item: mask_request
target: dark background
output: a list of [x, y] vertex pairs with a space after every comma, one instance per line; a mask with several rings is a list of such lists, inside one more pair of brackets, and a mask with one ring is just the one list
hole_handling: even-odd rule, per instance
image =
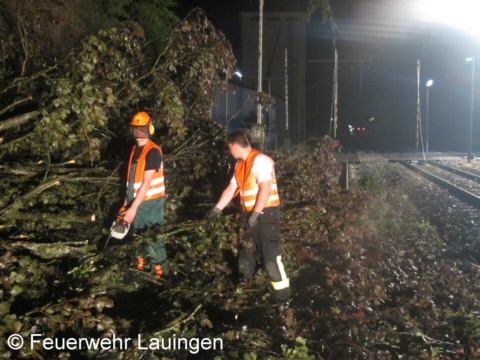
[[[413, 13], [409, 1], [351, 0], [331, 1], [337, 28], [333, 33], [331, 23], [323, 23], [319, 9], [312, 17], [307, 26], [307, 60], [334, 60], [334, 38], [339, 56], [339, 135], [344, 135], [348, 124], [367, 128], [364, 133], [359, 133], [352, 139], [357, 149], [385, 151], [415, 151], [416, 139], [417, 85], [417, 60], [421, 61], [420, 97], [424, 139], [426, 135], [426, 81], [433, 78], [434, 84], [429, 90], [429, 151], [454, 151], [465, 152], [467, 148], [472, 76], [472, 64], [464, 60], [478, 50], [478, 41], [462, 32], [443, 25], [428, 23]], [[317, 63], [307, 62], [306, 100], [307, 134], [319, 136], [329, 133], [332, 96], [333, 63]], [[202, 7], [213, 24], [225, 33], [233, 48], [241, 67], [241, 40], [240, 11], [258, 11], [258, 0], [198, 0], [181, 2], [178, 9], [179, 16], [184, 18], [193, 7]], [[308, 1], [265, 0], [265, 11], [306, 11]], [[480, 151], [478, 117], [474, 111], [473, 151]], [[359, 60], [366, 60], [361, 71]], [[478, 98], [475, 91], [475, 104]]]

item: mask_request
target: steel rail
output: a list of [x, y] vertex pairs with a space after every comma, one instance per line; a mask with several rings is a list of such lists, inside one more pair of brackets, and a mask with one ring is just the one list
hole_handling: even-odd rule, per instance
[[428, 162], [429, 165], [433, 165], [442, 169], [472, 180], [478, 183], [480, 183], [480, 175], [477, 175], [467, 172], [457, 169], [438, 163], [434, 162]]
[[433, 182], [452, 193], [454, 195], [459, 199], [475, 207], [480, 209], [480, 197], [473, 194], [445, 180], [413, 165], [404, 161], [398, 160], [388, 160], [391, 162], [398, 163], [420, 174], [427, 179]]

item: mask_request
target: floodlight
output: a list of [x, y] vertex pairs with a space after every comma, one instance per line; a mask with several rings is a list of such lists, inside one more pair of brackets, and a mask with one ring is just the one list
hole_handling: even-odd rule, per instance
[[476, 0], [457, 0], [453, 4], [451, 0], [417, 0], [414, 6], [419, 16], [424, 20], [435, 23], [447, 25], [463, 31], [473, 36], [480, 38], [480, 27], [478, 24], [478, 14], [480, 11], [480, 1]]

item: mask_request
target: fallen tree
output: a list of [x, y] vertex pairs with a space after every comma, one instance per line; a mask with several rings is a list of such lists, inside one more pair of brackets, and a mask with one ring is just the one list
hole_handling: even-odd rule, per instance
[[[226, 85], [234, 70], [235, 61], [230, 46], [221, 33], [216, 31], [199, 9], [193, 13], [174, 30], [164, 51], [157, 58], [151, 58], [146, 48], [143, 30], [133, 22], [124, 23], [123, 28], [100, 32], [97, 36], [92, 35], [58, 64], [27, 77], [19, 76], [2, 90], [3, 100], [0, 153], [3, 164], [0, 171], [4, 180], [1, 185], [0, 218], [4, 237], [22, 230], [23, 223], [28, 228], [37, 227], [36, 238], [42, 238], [42, 225], [37, 220], [58, 222], [62, 219], [71, 219], [94, 215], [100, 223], [114, 211], [112, 205], [120, 199], [118, 182], [126, 171], [118, 165], [127, 158], [129, 149], [122, 144], [133, 144], [128, 131], [129, 117], [138, 109], [147, 110], [154, 120], [157, 131], [154, 140], [162, 145], [165, 153], [166, 171], [172, 180], [169, 185], [170, 209], [178, 208], [194, 182], [208, 171], [191, 176], [190, 167], [195, 163], [207, 169], [219, 159], [202, 156], [214, 138], [220, 139], [224, 131], [208, 118], [208, 112], [215, 98], [215, 89]], [[101, 223], [94, 230], [101, 232]], [[13, 113], [21, 113], [12, 117], [7, 116]]]
[[[0, 358], [140, 358], [211, 359], [232, 358], [295, 359], [425, 357], [454, 353], [459, 358], [472, 358], [477, 351], [474, 282], [459, 283], [456, 276], [466, 280], [450, 260], [441, 261], [441, 241], [432, 227], [416, 223], [414, 209], [408, 208], [408, 215], [381, 202], [389, 192], [384, 189], [381, 200], [362, 190], [367, 186], [361, 183], [356, 192], [342, 190], [336, 182], [340, 169], [334, 155], [339, 143], [327, 137], [281, 154], [269, 154], [274, 158], [282, 209], [281, 225], [286, 269], [290, 277], [294, 300], [281, 307], [270, 305], [272, 295], [266, 273], [260, 268], [249, 288], [238, 284], [236, 256], [245, 231], [234, 213], [208, 223], [204, 217], [230, 179], [233, 163], [225, 153], [225, 130], [208, 117], [215, 89], [226, 85], [236, 66], [229, 44], [199, 10], [176, 27], [163, 52], [155, 58], [146, 49], [141, 27], [133, 23], [89, 37], [59, 63], [28, 76], [19, 76], [1, 90], [1, 122], [9, 125], [1, 130], [0, 165], [0, 338], [5, 339], [16, 332], [27, 340], [23, 349], [15, 351], [0, 341]], [[123, 241], [108, 240], [108, 228], [124, 197], [125, 163], [132, 143], [128, 129], [130, 115], [140, 109], [152, 113], [157, 131], [154, 140], [164, 148], [166, 187], [166, 226]], [[165, 240], [170, 264], [171, 277], [158, 280], [154, 275], [132, 269], [132, 252], [146, 240]], [[142, 334], [142, 347], [136, 340], [123, 348], [67, 350], [49, 350], [28, 341], [33, 333], [43, 338], [136, 339]], [[195, 352], [195, 348], [143, 348], [150, 342], [179, 339], [221, 339], [223, 347]], [[406, 207], [404, 194], [396, 193], [390, 202]], [[477, 276], [478, 266], [465, 262], [462, 269]], [[399, 181], [387, 184], [393, 193]], [[441, 278], [440, 288], [429, 285]], [[456, 300], [449, 304], [450, 290]]]

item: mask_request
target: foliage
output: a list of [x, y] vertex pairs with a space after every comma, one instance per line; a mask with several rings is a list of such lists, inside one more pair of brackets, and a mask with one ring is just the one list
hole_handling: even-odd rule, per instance
[[[16, 316], [17, 326], [24, 335], [31, 334], [31, 324], [36, 323], [35, 332], [54, 337], [105, 337], [136, 338], [140, 332], [145, 343], [162, 338], [221, 338], [225, 348], [198, 353], [197, 358], [282, 358], [288, 359], [315, 358], [309, 351], [310, 346], [302, 339], [293, 307], [278, 312], [277, 307], [269, 305], [270, 294], [266, 275], [261, 269], [249, 287], [237, 284], [236, 263], [237, 248], [245, 231], [234, 216], [227, 216], [209, 223], [204, 220], [191, 221], [191, 214], [183, 215], [178, 213], [178, 218], [159, 233], [155, 228], [134, 239], [117, 243], [111, 242], [101, 254], [85, 253], [83, 257], [58, 257], [54, 260], [56, 270], [50, 273], [55, 282], [49, 288], [54, 290], [38, 294], [35, 302], [25, 306], [24, 293], [14, 294], [5, 290], [2, 298], [13, 305], [8, 311]], [[318, 140], [316, 147], [299, 149], [283, 155], [274, 155], [280, 183], [284, 190], [282, 203], [286, 208], [281, 222], [285, 237], [287, 269], [295, 285], [298, 275], [306, 256], [305, 247], [318, 245], [318, 234], [313, 230], [317, 224], [331, 234], [338, 233], [346, 224], [322, 217], [325, 195], [331, 203], [348, 199], [331, 179], [338, 167], [330, 151], [338, 145], [330, 139]], [[130, 269], [132, 250], [146, 239], [160, 237], [165, 240], [169, 254], [171, 278], [158, 281], [151, 275]], [[167, 350], [140, 350], [137, 345], [122, 351], [122, 358], [134, 359], [140, 356], [172, 356]], [[15, 261], [4, 268], [5, 276], [12, 277], [13, 271], [23, 275], [29, 270], [14, 267]], [[299, 238], [288, 227], [300, 228], [300, 224], [311, 229]], [[188, 358], [189, 350], [177, 350], [174, 358]], [[341, 207], [360, 205], [361, 196], [353, 201], [351, 195], [349, 201]], [[308, 199], [303, 192], [315, 193], [320, 188], [323, 196]], [[307, 179], [310, 173], [311, 179], [303, 184], [300, 192], [292, 191], [303, 178]], [[297, 217], [295, 211], [315, 213], [311, 218]], [[43, 356], [54, 357], [61, 356], [61, 352], [49, 351]], [[118, 357], [120, 349], [108, 351], [110, 357]], [[35, 352], [22, 352], [23, 357], [35, 357]], [[91, 319], [96, 326], [83, 328], [80, 324], [88, 324]], [[57, 324], [68, 324], [68, 329], [59, 326], [52, 327], [53, 321]], [[319, 165], [312, 175], [312, 161]], [[225, 171], [222, 177], [228, 182], [229, 174]], [[11, 328], [5, 328], [5, 335], [11, 334]], [[91, 357], [94, 353], [84, 352], [84, 356]], [[210, 130], [217, 134], [218, 128], [214, 127]], [[17, 315], [20, 309], [26, 316]], [[104, 245], [101, 241], [98, 245], [101, 250]], [[44, 266], [40, 259], [39, 270]], [[16, 353], [7, 353], [11, 358]]]
[[339, 146], [338, 142], [326, 136], [322, 139], [317, 141], [314, 148], [301, 148], [293, 153], [286, 152], [285, 154], [276, 156], [275, 160], [279, 168], [276, 173], [280, 184], [280, 192], [281, 196], [289, 201], [298, 202], [315, 203], [325, 201], [325, 196], [331, 191], [336, 192], [340, 191], [339, 185], [332, 181], [340, 174], [340, 165], [335, 161], [334, 152]]
[[[235, 59], [225, 37], [197, 9], [162, 41], [167, 45], [157, 57], [148, 52], [143, 28], [133, 21], [88, 37], [61, 61], [21, 76], [22, 67], [3, 68], [2, 76], [13, 79], [1, 90], [2, 116], [0, 227], [0, 336], [40, 334], [50, 338], [135, 338], [142, 333], [143, 344], [156, 339], [222, 338], [224, 347], [194, 354], [188, 350], [141, 349], [136, 341], [126, 348], [97, 351], [44, 350], [38, 347], [12, 351], [1, 341], [1, 358], [87, 358], [310, 359], [471, 358], [478, 357], [477, 279], [479, 272], [478, 236], [469, 209], [458, 209], [452, 199], [406, 176], [394, 165], [381, 166], [363, 165], [352, 191], [341, 189], [337, 182], [340, 168], [334, 157], [339, 143], [325, 136], [283, 154], [269, 154], [274, 158], [282, 209], [281, 222], [285, 267], [292, 283], [293, 300], [285, 305], [271, 305], [272, 293], [265, 272], [260, 268], [251, 284], [238, 283], [236, 255], [246, 231], [233, 214], [208, 222], [202, 219], [229, 181], [234, 167], [225, 150], [225, 130], [209, 118], [210, 106], [214, 103], [215, 89], [225, 87], [235, 68]], [[125, 170], [119, 164], [130, 152], [128, 121], [135, 110], [148, 110], [155, 122], [154, 141], [162, 145], [165, 160], [167, 225], [121, 241], [107, 240], [108, 226], [124, 195], [122, 186]], [[152, 274], [132, 269], [132, 250], [149, 240], [165, 240], [170, 264], [170, 277], [158, 280]], [[122, 4], [118, 17], [132, 1], [114, 1], [103, 4]], [[33, 113], [28, 119], [15, 117]]]
[[[260, 269], [249, 287], [237, 284], [235, 271], [237, 248], [245, 231], [232, 215], [208, 223], [204, 220], [192, 220], [192, 214], [178, 214], [160, 233], [157, 228], [126, 242], [111, 242], [102, 253], [83, 258], [55, 258], [55, 268], [42, 260], [32, 260], [17, 250], [4, 251], [2, 259], [3, 322], [0, 327], [6, 336], [17, 331], [26, 336], [33, 331], [57, 337], [100, 337], [135, 338], [141, 332], [144, 345], [156, 339], [195, 338], [223, 339], [223, 349], [200, 351], [195, 358], [292, 359], [355, 357], [369, 359], [453, 357], [467, 359], [478, 355], [477, 334], [480, 325], [475, 315], [477, 286], [473, 280], [478, 274], [478, 267], [462, 254], [454, 238], [442, 238], [434, 224], [435, 216], [429, 223], [422, 212], [422, 202], [414, 203], [408, 198], [419, 199], [417, 192], [422, 192], [394, 164], [377, 168], [366, 166], [360, 170], [355, 194], [341, 189], [335, 183], [339, 168], [332, 154], [338, 144], [326, 137], [308, 148], [298, 148], [287, 154], [270, 154], [275, 158], [282, 206], [282, 227], [285, 261], [294, 291], [293, 303], [279, 308], [269, 305], [270, 294], [266, 274]], [[132, 250], [144, 240], [161, 237], [166, 241], [172, 276], [166, 280], [157, 280], [151, 275], [130, 268]], [[107, 356], [133, 359], [141, 357], [172, 357], [172, 351], [157, 349], [141, 349], [136, 345], [125, 349], [108, 350]], [[375, 198], [361, 189], [374, 177], [380, 177], [385, 196]], [[191, 358], [188, 349], [175, 350], [175, 358]], [[437, 195], [429, 199], [448, 210]], [[60, 352], [50, 351], [41, 356], [58, 357]], [[4, 348], [5, 356], [14, 357], [18, 355]], [[21, 352], [24, 357], [35, 357], [35, 352]], [[475, 246], [464, 243], [476, 257]], [[93, 353], [85, 351], [82, 356], [93, 357]], [[444, 226], [458, 236], [454, 227]], [[30, 271], [33, 261], [36, 275]], [[27, 305], [26, 299], [36, 299]]]
[[[306, 291], [298, 305], [297, 319], [311, 350], [322, 350], [322, 356], [336, 358], [349, 357], [371, 359], [422, 358], [468, 359], [478, 357], [478, 338], [476, 334], [480, 323], [471, 316], [476, 310], [477, 285], [472, 281], [478, 274], [478, 266], [471, 261], [472, 250], [467, 257], [459, 248], [458, 227], [462, 227], [464, 233], [469, 219], [464, 219], [456, 226], [451, 226], [459, 220], [446, 220], [449, 216], [442, 217], [442, 225], [438, 228], [427, 222], [428, 216], [439, 219], [432, 210], [423, 211], [425, 206], [433, 201], [437, 210], [450, 212], [451, 200], [413, 182], [396, 166], [363, 165], [358, 182], [367, 184], [369, 179], [381, 174], [388, 192], [384, 203], [378, 199], [368, 211], [345, 229], [329, 248], [321, 252], [320, 262], [304, 270], [307, 275], [320, 274], [322, 281], [310, 280], [303, 284]], [[457, 238], [446, 241], [439, 231], [446, 235], [453, 231]]]
[[146, 32], [147, 40], [153, 42], [153, 46], [158, 50], [162, 49], [163, 40], [169, 37], [172, 27], [178, 23], [178, 19], [172, 11], [177, 5], [176, 0], [142, 0], [138, 1], [128, 0], [109, 0], [95, 3], [94, 7], [98, 12], [103, 29], [117, 27], [120, 22], [128, 20], [138, 22]]
[[171, 32], [171, 28], [178, 23], [179, 19], [169, 10], [177, 4], [174, 0], [150, 0], [148, 1], [138, 1], [132, 2], [129, 12], [132, 16], [130, 18], [136, 19], [145, 31], [146, 38], [153, 46], [155, 53], [160, 53], [164, 48], [167, 42], [162, 39], [167, 39]]
[[311, 17], [320, 7], [321, 11], [322, 17], [323, 22], [330, 21], [334, 27], [335, 21], [333, 16], [333, 12], [329, 0], [309, 0], [309, 4], [307, 10], [307, 18], [309, 21]]
[[[23, 229], [17, 218], [19, 209], [38, 214], [61, 214], [69, 211], [82, 215], [95, 213], [98, 219], [106, 212], [119, 195], [109, 189], [112, 184], [118, 187], [114, 163], [108, 162], [103, 172], [97, 161], [102, 158], [106, 161], [128, 158], [129, 148], [123, 145], [131, 140], [127, 131], [131, 108], [141, 106], [153, 116], [157, 130], [154, 140], [163, 146], [165, 154], [166, 172], [172, 181], [168, 185], [168, 192], [172, 199], [168, 206], [174, 216], [176, 210], [181, 211], [182, 198], [191, 196], [192, 187], [204, 190], [203, 197], [209, 196], [216, 184], [202, 181], [212, 166], [220, 169], [229, 165], [221, 147], [224, 131], [207, 116], [215, 97], [214, 88], [222, 86], [233, 73], [235, 61], [230, 46], [221, 33], [217, 32], [201, 11], [193, 13], [173, 33], [167, 50], [154, 61], [141, 52], [144, 41], [143, 31], [136, 23], [128, 22], [120, 30], [100, 31], [98, 36], [91, 36], [72, 54], [56, 67], [27, 78], [19, 78], [15, 85], [2, 90], [7, 95], [30, 94], [41, 107], [35, 121], [5, 131], [4, 144], [0, 146], [0, 155], [4, 163], [5, 178], [2, 184], [2, 213], [9, 213], [2, 220], [9, 225], [4, 230]], [[31, 233], [35, 224], [24, 223], [23, 231]], [[85, 162], [96, 164], [95, 168], [80, 168]], [[71, 160], [77, 165], [68, 165], [64, 160]], [[204, 157], [206, 151], [216, 155]], [[42, 237], [37, 227], [37, 239]], [[42, 159], [36, 166], [32, 162]], [[25, 159], [23, 165], [17, 159]], [[24, 196], [18, 196], [20, 188]]]
[[147, 40], [152, 42], [153, 49], [157, 55], [164, 47], [173, 27], [180, 21], [171, 10], [177, 4], [172, 0], [144, 0], [140, 1], [122, 0], [97, 1], [87, 0], [4, 0], [0, 5], [0, 32], [2, 40], [2, 69], [1, 78], [6, 85], [12, 76], [22, 75], [30, 75], [54, 65], [69, 53], [76, 44], [85, 36], [96, 33], [100, 30], [108, 30], [114, 27], [121, 28], [121, 22], [128, 20], [138, 22], [145, 30]]
[[39, 1], [21, 0], [23, 1], [6, 0], [1, 3], [0, 11], [2, 42], [2, 80], [6, 80], [13, 76], [23, 76], [45, 68], [55, 63], [56, 59], [64, 57], [78, 41], [92, 30], [96, 30], [96, 21], [98, 16], [92, 8], [92, 1], [51, 1], [47, 0]]
[[[159, 56], [153, 59], [143, 52], [145, 41], [142, 27], [130, 21], [119, 28], [100, 32], [87, 38], [66, 58], [54, 66], [27, 77], [19, 77], [1, 90], [6, 111], [14, 108], [16, 113], [31, 110], [37, 111], [29, 122], [15, 123], [4, 131], [1, 148], [3, 182], [0, 233], [9, 240], [0, 242], [5, 261], [2, 265], [2, 334], [18, 332], [24, 335], [36, 332], [52, 337], [107, 337], [128, 332], [128, 321], [120, 317], [115, 320], [103, 314], [104, 309], [112, 306], [113, 302], [105, 294], [125, 291], [123, 299], [136, 291], [130, 270], [119, 266], [128, 262], [129, 247], [108, 259], [97, 256], [87, 244], [100, 246], [102, 221], [89, 225], [84, 215], [95, 213], [97, 219], [109, 221], [109, 213], [118, 209], [115, 203], [121, 200], [116, 159], [128, 157], [128, 122], [133, 110], [138, 106], [150, 112], [154, 119], [157, 130], [154, 140], [164, 147], [167, 173], [171, 180], [168, 186], [169, 195], [180, 203], [200, 181], [217, 160], [216, 155], [208, 159], [202, 154], [208, 150], [212, 155], [220, 146], [224, 131], [207, 116], [214, 99], [214, 89], [225, 83], [232, 73], [235, 61], [230, 46], [221, 33], [217, 32], [201, 11], [196, 11], [187, 18], [166, 42], [170, 46]], [[39, 258], [34, 266], [40, 274], [52, 274], [52, 269], [43, 265], [53, 260], [55, 281], [45, 282], [42, 278], [32, 277], [26, 260], [30, 252]], [[2, 345], [3, 356], [62, 357], [66, 352], [43, 354], [39, 349], [26, 353], [12, 353]], [[26, 303], [31, 293], [24, 290], [28, 286], [50, 291], [39, 292], [34, 302]], [[189, 249], [188, 236], [183, 235], [175, 243], [182, 249]], [[189, 253], [188, 263], [177, 268], [189, 272], [195, 254]], [[173, 301], [170, 315], [174, 317], [182, 306]], [[184, 292], [172, 289], [177, 295], [171, 298], [185, 301]], [[172, 198], [170, 218], [175, 218], [175, 203]], [[210, 286], [211, 275], [202, 281]], [[200, 238], [206, 242], [205, 248], [210, 245], [210, 239]], [[198, 227], [198, 234], [204, 234], [204, 228]], [[217, 264], [212, 263], [212, 271], [216, 273]], [[222, 271], [230, 272], [223, 264]], [[93, 352], [84, 356], [96, 356]], [[22, 266], [18, 266], [17, 255]]]
[[22, 156], [21, 149], [40, 156], [54, 156], [61, 159], [98, 160], [102, 151], [108, 147], [113, 134], [124, 135], [119, 133], [125, 126], [131, 107], [140, 106], [151, 111], [154, 119], [158, 119], [159, 132], [164, 135], [161, 142], [167, 149], [187, 140], [188, 127], [183, 122], [198, 118], [204, 119], [214, 98], [214, 89], [224, 83], [233, 73], [234, 57], [222, 34], [217, 32], [201, 13], [193, 15], [177, 29], [171, 39], [168, 50], [151, 65], [142, 50], [144, 39], [143, 31], [137, 24], [129, 22], [120, 30], [101, 31], [98, 36], [92, 36], [83, 42], [77, 53], [71, 55], [55, 69], [40, 73], [25, 80], [19, 78], [16, 86], [10, 86], [3, 90], [6, 95], [31, 96], [40, 106], [40, 118], [36, 121], [33, 128], [26, 126], [6, 136], [2, 151]]

